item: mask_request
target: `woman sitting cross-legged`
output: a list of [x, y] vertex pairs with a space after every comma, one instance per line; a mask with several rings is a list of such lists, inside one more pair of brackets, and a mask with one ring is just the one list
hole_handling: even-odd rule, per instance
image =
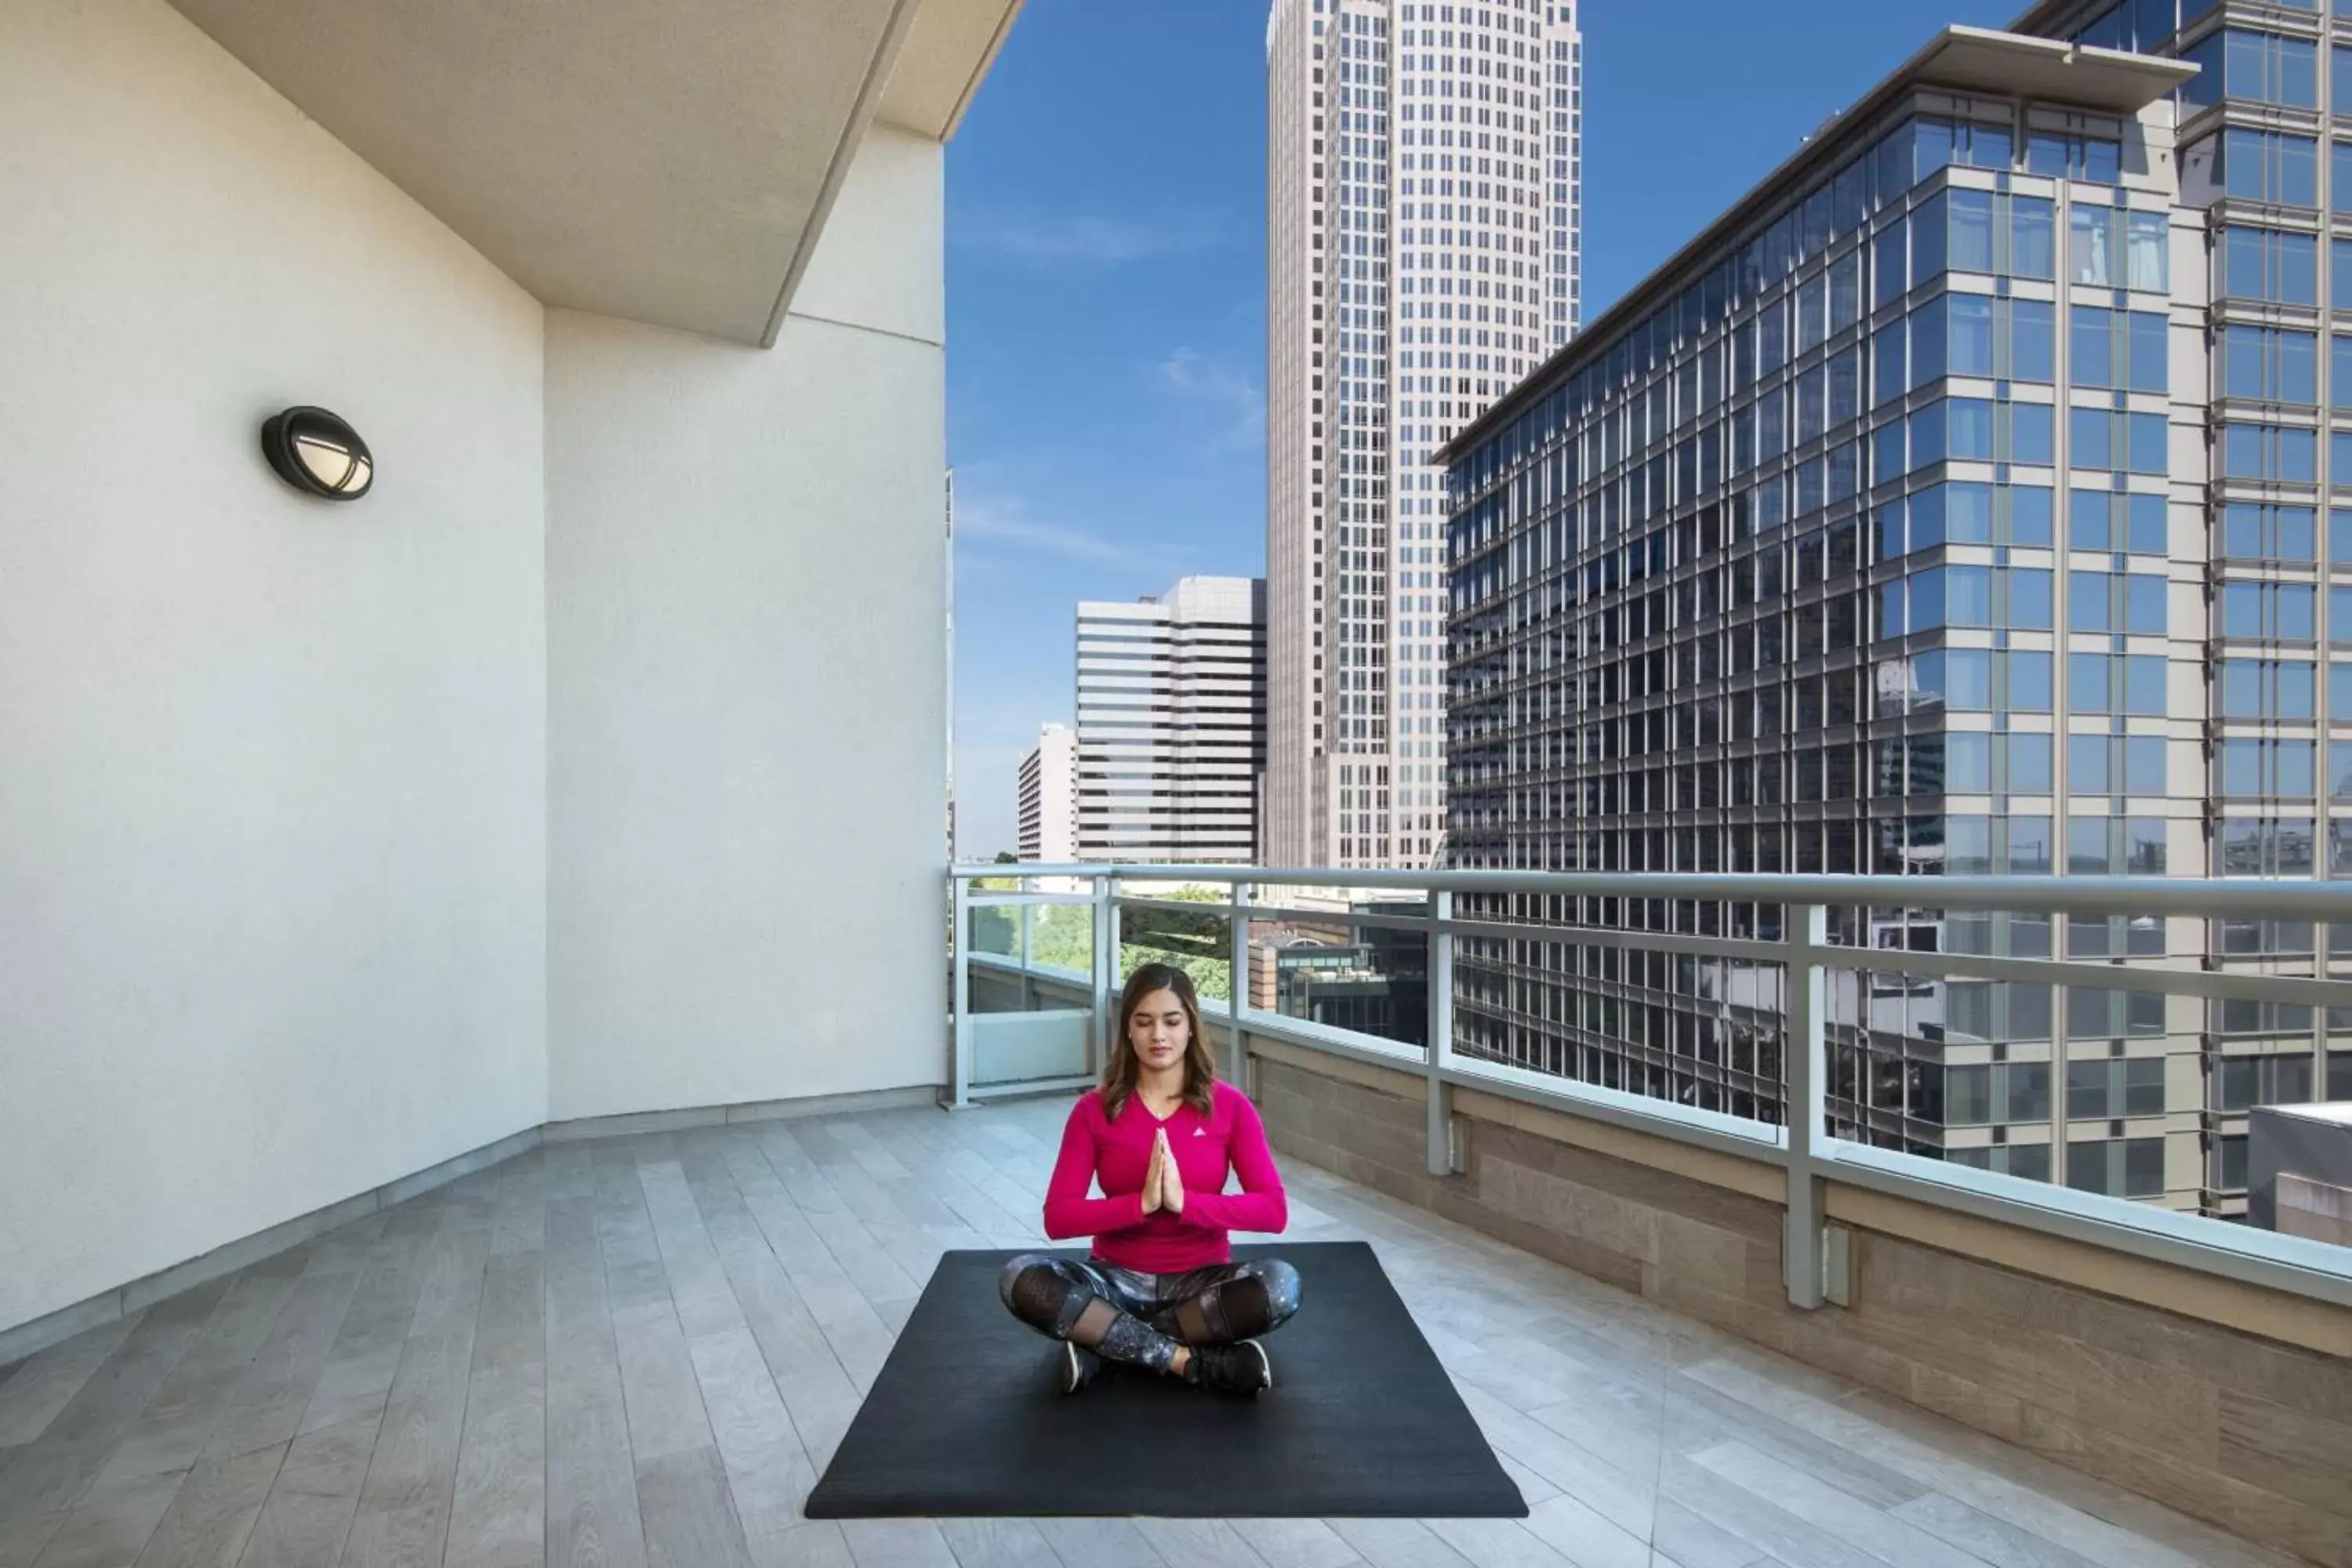
[[[1119, 998], [1119, 1027], [1099, 1088], [1082, 1097], [1070, 1113], [1044, 1205], [1044, 1229], [1053, 1238], [1093, 1237], [1088, 1260], [1031, 1253], [1009, 1261], [999, 1279], [1002, 1299], [1019, 1319], [1061, 1342], [1059, 1373], [1065, 1393], [1082, 1388], [1104, 1359], [1143, 1367], [1207, 1389], [1253, 1395], [1272, 1385], [1271, 1362], [1259, 1340], [1299, 1309], [1299, 1276], [1280, 1260], [1231, 1261], [1229, 1231], [1279, 1232], [1286, 1225], [1286, 1201], [1256, 1110], [1240, 1090], [1218, 1081], [1190, 979], [1171, 965], [1148, 964], [1135, 970]], [[1223, 1192], [1229, 1172], [1239, 1173], [1242, 1193]], [[1089, 1182], [1098, 1182], [1105, 1196], [1088, 1197]]]

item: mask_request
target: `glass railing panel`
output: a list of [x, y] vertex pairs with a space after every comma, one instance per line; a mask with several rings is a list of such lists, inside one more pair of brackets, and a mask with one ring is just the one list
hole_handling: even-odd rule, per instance
[[1454, 960], [1454, 1051], [1457, 1057], [1767, 1125], [1780, 1123], [1786, 1096], [1782, 1037], [1783, 968], [1762, 951], [1704, 951], [1710, 946], [1754, 942], [1758, 933], [1752, 919], [1734, 928], [1724, 908], [1633, 899], [1564, 899], [1543, 895], [1456, 895], [1456, 917], [1485, 928], [1457, 938]]
[[1255, 906], [1248, 925], [1248, 1006], [1254, 1011], [1370, 1037], [1389, 1046], [1425, 1051], [1430, 1017], [1428, 910], [1427, 897], [1362, 893], [1318, 897], [1299, 889], [1275, 889], [1281, 902]]
[[1188, 977], [1202, 1007], [1214, 1011], [1225, 1008], [1232, 996], [1232, 922], [1229, 888], [1181, 886], [1147, 887], [1119, 900], [1120, 962], [1118, 981], [1122, 987], [1136, 970], [1147, 964], [1162, 964], [1179, 970]]
[[1064, 1083], [1091, 1072], [1097, 1058], [1093, 976], [1094, 909], [1091, 904], [1048, 900], [1015, 885], [973, 889], [972, 897], [990, 900], [970, 907], [967, 981], [970, 999], [968, 1083], [982, 1091], [1041, 1082]]

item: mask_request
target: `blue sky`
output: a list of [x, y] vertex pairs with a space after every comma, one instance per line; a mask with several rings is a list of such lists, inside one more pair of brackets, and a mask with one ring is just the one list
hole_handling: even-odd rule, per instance
[[[1073, 606], [1081, 598], [1125, 599], [1159, 592], [1184, 574], [1260, 574], [1264, 569], [1264, 0], [1029, 0], [947, 157], [950, 449], [958, 481], [956, 763], [961, 855], [979, 858], [1014, 846], [1014, 769], [1042, 721], [1073, 717]], [[1592, 0], [1585, 11], [1585, 316], [1591, 319], [1947, 22], [2004, 26], [2024, 0]]]

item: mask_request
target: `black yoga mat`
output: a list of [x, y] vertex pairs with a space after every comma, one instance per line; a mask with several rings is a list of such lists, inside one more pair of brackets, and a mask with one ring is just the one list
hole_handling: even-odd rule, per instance
[[1528, 1509], [1367, 1244], [1319, 1243], [1235, 1247], [1236, 1257], [1283, 1257], [1301, 1272], [1302, 1310], [1266, 1340], [1276, 1386], [1252, 1400], [1213, 1395], [1144, 1371], [1110, 1366], [1079, 1394], [1062, 1395], [1051, 1373], [1060, 1347], [1013, 1319], [1000, 1300], [996, 1279], [1009, 1251], [945, 1253], [804, 1511], [809, 1518], [1102, 1515], [1182, 1517], [1526, 1517]]

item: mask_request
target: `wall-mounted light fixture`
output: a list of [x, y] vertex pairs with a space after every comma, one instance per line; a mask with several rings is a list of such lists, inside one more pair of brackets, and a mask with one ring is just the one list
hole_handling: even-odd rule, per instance
[[350, 501], [366, 494], [373, 484], [373, 459], [366, 444], [347, 422], [323, 408], [295, 405], [274, 416], [264, 424], [261, 436], [262, 451], [272, 468], [289, 484], [306, 493], [331, 500]]

